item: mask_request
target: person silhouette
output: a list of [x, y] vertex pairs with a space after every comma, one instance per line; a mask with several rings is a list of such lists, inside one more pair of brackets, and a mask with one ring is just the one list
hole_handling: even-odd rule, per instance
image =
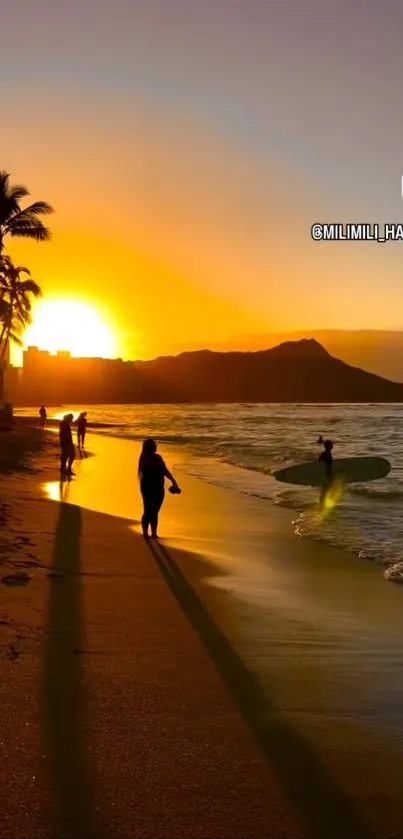
[[87, 412], [82, 412], [79, 416], [77, 422], [77, 440], [79, 449], [84, 449], [85, 438], [86, 434], [87, 426]]
[[71, 476], [75, 474], [72, 470], [72, 466], [75, 459], [76, 453], [75, 447], [73, 443], [71, 424], [73, 420], [73, 414], [70, 413], [65, 415], [59, 426], [59, 438], [61, 450], [61, 455], [60, 459], [61, 467], [61, 473]]
[[157, 453], [157, 443], [151, 438], [144, 440], [138, 464], [138, 474], [140, 482], [140, 489], [143, 501], [144, 511], [141, 521], [144, 538], [149, 538], [149, 527], [151, 527], [151, 535], [153, 539], [158, 539], [158, 516], [164, 500], [165, 492], [164, 484], [166, 478], [171, 481], [172, 487], [177, 494], [181, 492], [175, 479], [168, 469], [161, 455]]
[[323, 506], [326, 496], [331, 486], [333, 479], [333, 457], [332, 452], [334, 445], [331, 440], [324, 440], [321, 435], [318, 440], [318, 444], [324, 447], [319, 457], [319, 461], [325, 463], [325, 480], [322, 487], [320, 500], [321, 506]]
[[39, 410], [39, 426], [41, 429], [45, 428], [46, 421], [47, 419], [47, 413], [46, 409], [44, 405], [43, 404]]

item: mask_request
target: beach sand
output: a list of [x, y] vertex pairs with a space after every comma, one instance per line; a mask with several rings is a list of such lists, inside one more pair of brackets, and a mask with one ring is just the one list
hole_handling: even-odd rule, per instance
[[42, 448], [37, 434], [26, 421], [18, 425], [32, 460], [19, 457], [19, 470], [2, 477], [3, 533], [0, 595], [1, 705], [2, 710], [0, 822], [3, 836], [220, 837], [400, 837], [403, 818], [401, 787], [403, 756], [400, 706], [403, 674], [401, 588], [383, 582], [379, 570], [341, 552], [294, 538], [287, 511], [209, 486], [185, 474], [186, 453], [176, 448], [162, 451], [184, 490], [182, 497], [168, 497], [161, 521], [162, 544], [145, 543], [139, 535], [140, 504], [136, 479], [137, 445], [130, 441], [89, 434], [89, 457], [77, 463], [77, 477], [69, 484], [59, 485], [56, 440], [49, 433]]

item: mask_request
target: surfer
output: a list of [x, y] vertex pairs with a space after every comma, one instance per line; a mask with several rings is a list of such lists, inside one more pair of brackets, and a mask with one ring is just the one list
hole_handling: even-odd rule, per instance
[[324, 440], [321, 435], [318, 440], [318, 445], [323, 445], [324, 448], [319, 457], [319, 461], [325, 463], [326, 475], [326, 482], [322, 487], [320, 500], [320, 504], [322, 507], [333, 480], [332, 468], [333, 464], [333, 455], [332, 457], [333, 443], [331, 440]]

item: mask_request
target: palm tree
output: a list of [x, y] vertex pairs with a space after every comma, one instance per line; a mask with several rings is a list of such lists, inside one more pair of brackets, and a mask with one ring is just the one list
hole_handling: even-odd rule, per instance
[[[9, 257], [3, 257], [0, 262], [0, 300], [3, 310], [3, 316], [0, 315], [2, 322], [0, 337], [0, 358], [4, 358], [5, 349], [14, 331], [18, 336], [18, 331], [23, 330], [31, 321], [32, 298], [38, 298], [43, 294], [38, 283], [32, 279], [29, 269], [22, 266], [15, 266]], [[27, 279], [22, 278], [25, 274]]]
[[36, 201], [24, 209], [20, 205], [20, 201], [30, 194], [26, 187], [19, 185], [10, 185], [10, 174], [4, 171], [0, 171], [0, 257], [4, 249], [5, 236], [29, 238], [39, 242], [49, 240], [52, 235], [41, 219], [41, 217], [52, 213], [53, 209], [49, 204], [43, 201]]
[[9, 257], [1, 257], [0, 262], [0, 366], [0, 399], [4, 399], [4, 358], [6, 350], [11, 341], [19, 345], [23, 343], [20, 336], [31, 321], [32, 298], [39, 298], [42, 293], [40, 286], [32, 278], [29, 270], [22, 266], [15, 266]]

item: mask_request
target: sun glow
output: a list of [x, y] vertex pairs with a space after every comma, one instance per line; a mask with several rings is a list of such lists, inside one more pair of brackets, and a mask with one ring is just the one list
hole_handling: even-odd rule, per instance
[[113, 332], [94, 307], [86, 303], [68, 300], [48, 300], [39, 303], [35, 308], [32, 325], [28, 328], [24, 336], [24, 342], [26, 346], [36, 346], [40, 349], [55, 353], [59, 351], [66, 350], [76, 357], [97, 357], [112, 358], [117, 356], [117, 343]]
[[325, 496], [322, 507], [322, 510], [319, 518], [322, 520], [336, 507], [338, 506], [342, 498], [344, 487], [343, 481], [339, 480], [335, 480]]

